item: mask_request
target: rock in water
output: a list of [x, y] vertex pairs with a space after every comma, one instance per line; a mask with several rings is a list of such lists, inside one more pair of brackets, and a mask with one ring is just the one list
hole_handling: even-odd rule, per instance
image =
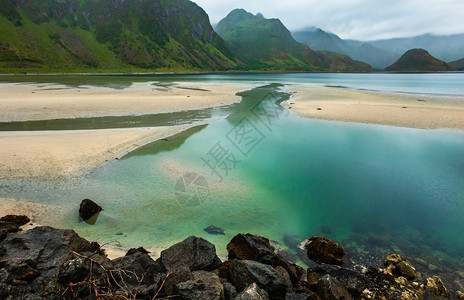
[[266, 291], [260, 288], [256, 283], [252, 283], [239, 294], [235, 297], [235, 300], [267, 300], [270, 298], [269, 297]]
[[101, 211], [102, 211], [102, 207], [97, 204], [93, 201], [89, 199], [85, 199], [80, 203], [79, 215], [83, 220], [87, 220], [91, 218], [92, 216]]
[[174, 245], [167, 249], [162, 251], [160, 257], [161, 261], [165, 268], [169, 271], [181, 266], [187, 266], [191, 271], [202, 270], [209, 271], [220, 267], [222, 263], [218, 256], [216, 254], [215, 246], [209, 242], [201, 238], [192, 236], [179, 243]]
[[435, 295], [443, 297], [450, 298], [450, 294], [440, 277], [436, 276], [434, 276], [430, 278], [427, 278], [427, 283], [426, 287], [427, 291]]
[[221, 228], [213, 225], [210, 226], [204, 229], [208, 234], [217, 235], [225, 235], [224, 229]]
[[385, 259], [384, 264], [386, 268], [385, 271], [389, 274], [395, 277], [400, 277], [400, 276], [404, 277], [409, 280], [412, 280], [416, 278], [416, 269], [408, 262], [401, 256], [397, 254], [391, 254]]
[[317, 284], [317, 295], [322, 299], [339, 300], [352, 300], [354, 299], [345, 286], [336, 279], [328, 275], [323, 276], [325, 277], [320, 278]]
[[313, 261], [320, 264], [324, 263], [328, 264], [337, 265], [342, 265], [342, 259], [344, 255], [344, 251], [342, 247], [337, 243], [326, 238], [320, 237], [311, 237], [305, 245], [306, 253], [308, 258]]
[[30, 218], [26, 216], [22, 215], [6, 215], [0, 219], [0, 221], [13, 223], [19, 226], [21, 226], [25, 225], [30, 222]]
[[20, 229], [18, 225], [14, 223], [8, 222], [0, 221], [0, 242], [4, 240], [7, 236], [8, 233], [11, 233], [18, 232]]

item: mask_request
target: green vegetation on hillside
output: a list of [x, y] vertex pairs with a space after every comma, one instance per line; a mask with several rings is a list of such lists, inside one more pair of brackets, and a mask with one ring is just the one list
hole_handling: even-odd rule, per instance
[[422, 49], [410, 49], [398, 59], [398, 61], [393, 64], [385, 69], [386, 71], [403, 72], [427, 72], [444, 71], [448, 71], [452, 70], [450, 66], [444, 62], [437, 59], [429, 54], [426, 50]]
[[464, 58], [460, 59], [455, 61], [449, 62], [449, 66], [453, 68], [454, 69], [461, 71], [464, 71]]
[[237, 68], [239, 64], [232, 53], [225, 45], [223, 41], [214, 31], [205, 12], [195, 4], [187, 0], [140, 0], [128, 1], [106, 0], [64, 0], [60, 1], [46, 0], [17, 1], [12, 0], [0, 0], [0, 72], [42, 72], [142, 71], [228, 70]]
[[370, 70], [370, 66], [364, 63], [354, 62], [346, 56], [342, 55], [329, 54], [328, 52], [321, 53], [317, 53], [313, 51], [308, 47], [295, 41], [286, 27], [277, 19], [266, 19], [260, 14], [254, 15], [242, 9], [235, 9], [228, 16], [219, 22], [216, 29], [218, 33], [226, 42], [227, 46], [245, 62], [255, 69], [283, 70], [306, 71], [365, 71]]

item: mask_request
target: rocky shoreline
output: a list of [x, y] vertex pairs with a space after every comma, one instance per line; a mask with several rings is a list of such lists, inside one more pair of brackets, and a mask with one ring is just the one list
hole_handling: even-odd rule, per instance
[[250, 234], [237, 234], [227, 246], [228, 259], [222, 262], [217, 255], [215, 246], [204, 239], [192, 236], [162, 252], [157, 260], [152, 259], [142, 247], [128, 251], [126, 256], [110, 260], [98, 243], [85, 240], [72, 231], [43, 226], [21, 232], [20, 226], [27, 224], [30, 220], [24, 216], [6, 216], [0, 220], [0, 299], [225, 299], [419, 299], [464, 299], [463, 292], [450, 293], [440, 277], [421, 278], [417, 276], [415, 268], [402, 256], [393, 253], [384, 259], [384, 268], [368, 266], [356, 267], [346, 263], [345, 251], [338, 243], [322, 237], [313, 237], [298, 245], [301, 254], [305, 255], [310, 267], [305, 269], [286, 257], [286, 251], [273, 246], [272, 242], [263, 237]]

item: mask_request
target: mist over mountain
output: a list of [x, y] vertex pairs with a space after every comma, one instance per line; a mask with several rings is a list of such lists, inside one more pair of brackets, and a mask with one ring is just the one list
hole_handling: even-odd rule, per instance
[[216, 29], [218, 33], [225, 41], [227, 46], [244, 61], [257, 67], [271, 69], [283, 69], [301, 71], [365, 71], [371, 69], [368, 65], [363, 63], [354, 61], [343, 55], [339, 54], [324, 52], [319, 53], [312, 50], [307, 46], [297, 42], [292, 36], [290, 32], [282, 23], [279, 19], [266, 19], [260, 14], [254, 15], [242, 9], [236, 9], [229, 13], [227, 17], [222, 20], [217, 24]]
[[428, 34], [410, 38], [401, 38], [373, 41], [344, 40], [335, 34], [327, 32], [319, 28], [314, 27], [291, 33], [297, 41], [305, 44], [315, 50], [326, 50], [341, 53], [349, 56], [353, 59], [369, 63], [373, 68], [382, 69], [394, 63], [405, 52], [410, 49], [417, 48], [423, 48], [439, 59], [448, 62], [461, 58], [464, 54], [464, 34], [447, 36], [440, 36]]

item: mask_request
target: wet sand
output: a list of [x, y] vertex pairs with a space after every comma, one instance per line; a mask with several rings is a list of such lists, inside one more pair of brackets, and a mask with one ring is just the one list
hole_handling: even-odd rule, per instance
[[311, 118], [361, 123], [365, 123], [425, 129], [453, 129], [464, 130], [464, 98], [429, 96], [421, 96], [401, 94], [391, 94], [352, 90], [343, 88], [327, 87], [314, 84], [299, 84], [290, 86], [286, 89], [293, 94], [290, 100], [283, 102], [282, 106], [289, 109], [299, 115]]
[[0, 83], [0, 122], [37, 120], [60, 119], [84, 117], [119, 116], [152, 114], [214, 107], [238, 102], [242, 99], [235, 93], [253, 88], [252, 84], [236, 83], [196, 83], [190, 82], [174, 83], [174, 85], [156, 85], [152, 82], [136, 83], [126, 89], [116, 89], [100, 87], [69, 87], [57, 84], [38, 84]]

